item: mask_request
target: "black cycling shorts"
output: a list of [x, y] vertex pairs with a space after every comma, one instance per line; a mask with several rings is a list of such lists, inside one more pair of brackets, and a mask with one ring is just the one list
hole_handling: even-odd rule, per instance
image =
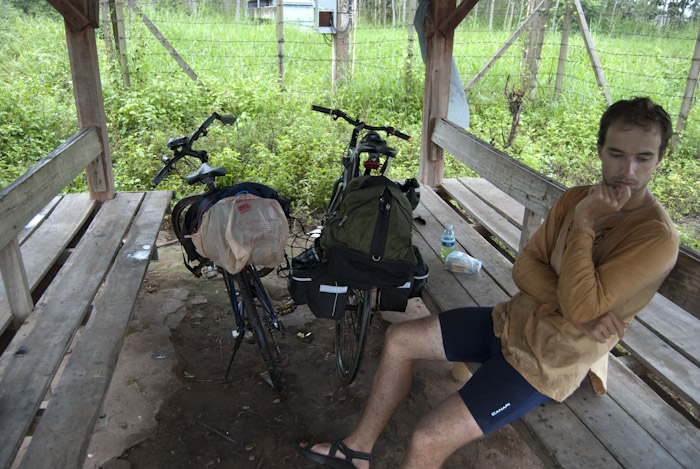
[[501, 340], [493, 333], [492, 307], [473, 307], [456, 309], [443, 312], [439, 316], [444, 348], [448, 360], [455, 362], [477, 362], [483, 364], [459, 391], [460, 396], [484, 434], [491, 432], [516, 420], [537, 406], [551, 400], [531, 386], [504, 358], [501, 349]]

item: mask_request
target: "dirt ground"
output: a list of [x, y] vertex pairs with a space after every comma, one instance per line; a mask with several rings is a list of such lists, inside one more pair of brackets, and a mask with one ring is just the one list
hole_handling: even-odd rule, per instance
[[[287, 335], [278, 342], [283, 356], [280, 364], [288, 396], [282, 402], [261, 376], [266, 369], [254, 342], [245, 341], [233, 364], [230, 382], [222, 382], [231, 353], [234, 324], [221, 279], [208, 280], [196, 279], [183, 267], [180, 249], [164, 231], [159, 238], [159, 260], [151, 263], [105, 404], [105, 418], [92, 440], [85, 468], [125, 469], [132, 468], [308, 468], [317, 467], [297, 455], [291, 446], [300, 441], [327, 441], [345, 436], [358, 421], [370, 387], [387, 324], [429, 314], [421, 301], [415, 298], [406, 313], [386, 312], [374, 315], [360, 373], [353, 384], [342, 388], [336, 376], [333, 321], [316, 319], [303, 305], [283, 318]], [[410, 436], [420, 417], [461, 385], [450, 376], [451, 365], [424, 362], [416, 364], [414, 386], [406, 402], [399, 408], [374, 448], [372, 468], [398, 468]], [[510, 426], [461, 449], [448, 460], [445, 468], [541, 468], [542, 464]], [[274, 302], [280, 305], [289, 302], [285, 280], [271, 274], [263, 279]]]

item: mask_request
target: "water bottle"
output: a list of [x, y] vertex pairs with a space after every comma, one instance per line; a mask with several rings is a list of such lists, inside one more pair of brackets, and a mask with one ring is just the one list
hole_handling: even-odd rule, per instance
[[443, 261], [450, 253], [454, 251], [455, 247], [455, 238], [452, 224], [446, 224], [445, 229], [442, 234], [441, 241], [441, 257]]

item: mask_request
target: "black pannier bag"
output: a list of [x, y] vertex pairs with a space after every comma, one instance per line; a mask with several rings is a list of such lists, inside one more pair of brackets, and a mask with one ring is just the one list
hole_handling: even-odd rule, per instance
[[347, 304], [348, 292], [348, 286], [341, 284], [330, 276], [327, 271], [327, 263], [322, 260], [318, 239], [314, 245], [299, 255], [293, 258], [291, 264], [291, 271], [288, 282], [288, 290], [295, 304], [300, 305], [307, 304], [314, 315], [319, 318], [329, 318], [336, 319], [341, 318]]
[[413, 246], [416, 257], [418, 261], [411, 279], [401, 286], [393, 288], [378, 288], [379, 304], [379, 310], [401, 311], [402, 312], [406, 310], [408, 299], [420, 296], [423, 286], [429, 275], [429, 268], [424, 262], [420, 253], [417, 247]]
[[410, 280], [416, 265], [416, 259], [411, 239], [412, 221], [412, 209], [410, 203], [397, 184], [382, 176], [362, 176], [351, 181], [345, 191], [338, 211], [330, 218], [321, 232], [320, 246], [328, 262], [328, 272], [332, 278], [344, 285], [362, 289], [368, 289], [374, 287], [400, 287]]

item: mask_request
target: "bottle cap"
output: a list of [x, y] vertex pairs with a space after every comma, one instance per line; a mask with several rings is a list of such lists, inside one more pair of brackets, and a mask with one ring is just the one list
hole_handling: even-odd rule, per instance
[[446, 230], [451, 230], [453, 229], [453, 225], [451, 224], [446, 224], [445, 227]]

